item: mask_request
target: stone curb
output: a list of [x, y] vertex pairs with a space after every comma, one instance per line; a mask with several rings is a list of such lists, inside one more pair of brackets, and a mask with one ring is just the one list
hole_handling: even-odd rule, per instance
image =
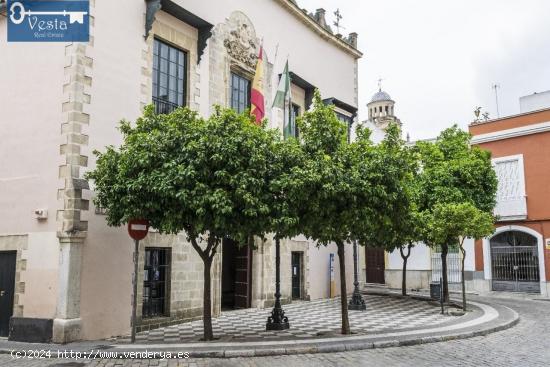
[[[339, 341], [331, 343], [319, 341], [294, 346], [276, 345], [254, 348], [243, 343], [242, 348], [212, 349], [205, 345], [204, 350], [189, 351], [189, 358], [226, 358], [249, 357], [322, 353], [330, 353], [361, 350], [377, 348], [377, 349], [434, 343], [483, 336], [510, 328], [516, 325], [520, 319], [517, 312], [504, 306], [500, 306], [505, 312], [510, 314], [504, 322], [499, 322], [499, 318], [505, 316], [500, 313], [496, 320], [488, 321], [492, 326], [483, 328], [484, 324], [473, 326], [474, 330], [458, 330], [456, 334], [405, 336], [401, 338], [373, 340], [373, 335], [366, 335], [362, 338], [347, 339], [343, 337]], [[175, 352], [176, 348], [167, 344], [161, 350], [167, 352]], [[0, 348], [0, 354], [9, 354], [15, 349]], [[109, 348], [103, 350], [116, 351], [123, 354], [129, 350]], [[156, 348], [144, 345], [143, 350], [151, 351]], [[37, 346], [30, 344], [28, 349], [42, 349]], [[88, 351], [96, 348], [86, 348], [83, 352]], [[71, 349], [69, 344], [66, 349]], [[176, 351], [181, 352], [181, 347]], [[139, 349], [132, 352], [140, 352]]]
[[417, 345], [465, 339], [476, 337], [483, 336], [510, 328], [516, 325], [519, 321], [519, 316], [515, 311], [513, 319], [499, 325], [481, 330], [448, 335], [407, 338], [399, 340], [388, 340], [372, 342], [366, 342], [356, 341], [348, 344], [344, 339], [341, 344], [323, 345], [317, 345], [283, 348], [247, 349], [228, 350], [215, 352], [209, 351], [189, 352], [191, 358], [220, 358], [253, 357], [300, 354], [329, 353], [370, 349], [376, 349]]
[[[387, 291], [380, 291], [371, 289], [363, 290], [363, 294], [368, 295], [382, 296], [386, 296], [394, 298], [405, 299], [409, 298], [412, 299], [422, 301], [439, 303], [438, 301], [433, 299], [429, 296], [424, 295], [420, 294], [409, 294], [405, 296], [398, 292], [389, 290]], [[449, 308], [449, 306], [462, 309], [462, 300], [450, 299], [449, 303], [444, 306]]]

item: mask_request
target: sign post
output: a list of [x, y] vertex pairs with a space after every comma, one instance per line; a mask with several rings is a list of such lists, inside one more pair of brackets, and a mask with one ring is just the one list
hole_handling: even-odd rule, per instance
[[133, 257], [134, 265], [134, 269], [132, 281], [133, 289], [132, 307], [131, 326], [131, 343], [135, 343], [136, 333], [136, 321], [137, 299], [137, 287], [138, 269], [139, 247], [139, 241], [145, 238], [148, 232], [149, 228], [149, 222], [146, 220], [132, 220], [128, 222], [128, 232], [131, 238], [134, 239], [134, 244], [135, 244]]
[[336, 287], [335, 280], [334, 265], [335, 255], [334, 253], [330, 253], [329, 258], [329, 297], [333, 299], [336, 295]]

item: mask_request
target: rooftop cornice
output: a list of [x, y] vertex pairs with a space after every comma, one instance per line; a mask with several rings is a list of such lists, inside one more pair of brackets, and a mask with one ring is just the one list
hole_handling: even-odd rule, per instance
[[331, 33], [320, 25], [299, 7], [296, 3], [291, 0], [274, 0], [287, 9], [288, 11], [322, 38], [343, 50], [357, 59], [362, 57], [363, 53], [358, 50], [342, 39]]
[[469, 126], [472, 127], [488, 124], [493, 123], [499, 122], [519, 117], [538, 113], [550, 110], [550, 108], [545, 108], [537, 110], [531, 111], [530, 111], [512, 115], [507, 116], [494, 119], [475, 121], [470, 123]]

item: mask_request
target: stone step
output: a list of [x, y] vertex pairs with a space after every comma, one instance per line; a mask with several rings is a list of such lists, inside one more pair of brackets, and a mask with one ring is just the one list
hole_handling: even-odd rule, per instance
[[389, 288], [387, 284], [371, 283], [365, 283], [364, 287], [365, 289], [370, 288], [386, 289], [390, 289]]

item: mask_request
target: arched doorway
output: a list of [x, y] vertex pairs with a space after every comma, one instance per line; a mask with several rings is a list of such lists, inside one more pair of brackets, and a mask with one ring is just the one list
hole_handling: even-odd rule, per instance
[[530, 292], [540, 292], [540, 276], [538, 244], [537, 238], [530, 234], [525, 232], [514, 230], [509, 230], [497, 234], [490, 239], [491, 257], [492, 288], [495, 291]]

